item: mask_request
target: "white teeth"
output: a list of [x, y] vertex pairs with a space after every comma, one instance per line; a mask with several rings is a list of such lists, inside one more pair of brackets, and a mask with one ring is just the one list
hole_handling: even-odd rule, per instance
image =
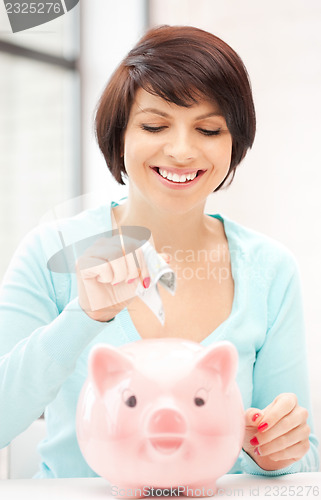
[[198, 172], [188, 174], [186, 175], [179, 175], [176, 173], [172, 174], [171, 172], [168, 172], [164, 169], [159, 169], [159, 174], [165, 178], [174, 182], [186, 182], [186, 180], [192, 180], [196, 177], [197, 173]]

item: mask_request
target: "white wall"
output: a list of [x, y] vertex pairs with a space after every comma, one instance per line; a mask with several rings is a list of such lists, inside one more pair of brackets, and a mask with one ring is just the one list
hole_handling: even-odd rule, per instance
[[93, 123], [94, 119], [94, 110], [108, 79], [121, 60], [138, 40], [144, 32], [145, 24], [144, 0], [81, 0], [81, 38], [80, 65], [82, 85], [82, 127], [83, 143], [82, 147], [84, 175], [83, 179], [84, 193], [95, 192], [107, 197], [111, 196], [120, 197], [122, 193], [126, 193], [127, 189], [116, 183], [110, 174], [106, 166], [105, 161], [98, 148], [94, 135]]
[[301, 272], [306, 320], [312, 394], [316, 431], [321, 441], [321, 393], [319, 388], [321, 345], [320, 325], [321, 275], [320, 257], [321, 251], [320, 220], [321, 210], [321, 166], [319, 149], [321, 129], [321, 54], [321, 2], [317, 0], [271, 0], [265, 3], [254, 0], [161, 0], [150, 0], [152, 24], [188, 24], [211, 31], [231, 45], [243, 59], [251, 77], [257, 113], [257, 135], [254, 147], [241, 166], [230, 188], [212, 196], [208, 203], [208, 210], [223, 213], [237, 221], [282, 241], [296, 256]]

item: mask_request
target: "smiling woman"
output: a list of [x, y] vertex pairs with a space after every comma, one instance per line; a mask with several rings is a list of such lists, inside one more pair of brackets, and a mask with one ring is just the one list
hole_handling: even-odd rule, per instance
[[[0, 305], [0, 422], [0, 446], [4, 446], [44, 411], [49, 434], [39, 447], [43, 462], [38, 477], [82, 477], [95, 475], [79, 452], [75, 430], [75, 410], [81, 387], [87, 376], [88, 353], [92, 346], [101, 342], [116, 346], [143, 339], [165, 337], [189, 339], [206, 345], [229, 339], [236, 347], [240, 356], [237, 377], [245, 409], [246, 428], [242, 451], [230, 472], [271, 475], [318, 470], [319, 462], [310, 406], [300, 282], [296, 262], [291, 253], [278, 243], [218, 214], [205, 214], [207, 197], [233, 179], [237, 167], [253, 143], [255, 132], [255, 115], [249, 79], [241, 59], [228, 45], [214, 35], [196, 28], [164, 26], [150, 30], [124, 59], [109, 81], [99, 103], [96, 116], [97, 139], [109, 169], [120, 184], [128, 180], [128, 197], [120, 203], [113, 201], [61, 222], [59, 230], [51, 225], [39, 228], [27, 237], [13, 259], [1, 292]], [[166, 318], [162, 324], [136, 293], [139, 284], [148, 289], [151, 282], [148, 260], [134, 238], [131, 248], [138, 248], [134, 258], [125, 249], [122, 227], [147, 229], [153, 248], [166, 259], [177, 276], [176, 294], [172, 296], [164, 289], [159, 290]], [[77, 273], [54, 273], [47, 263], [58, 251], [61, 256], [62, 233], [69, 239], [76, 235], [82, 249], [73, 268]], [[175, 456], [168, 467], [176, 467]], [[140, 442], [136, 453], [145, 445]]]
[[[248, 75], [242, 61], [233, 49], [218, 38], [211, 34], [193, 27], [175, 27], [163, 26], [149, 31], [124, 59], [111, 78], [101, 98], [96, 115], [96, 123], [97, 139], [109, 169], [119, 183], [123, 185], [122, 175], [126, 174], [122, 155], [123, 145], [122, 131], [126, 129], [131, 108], [138, 89], [143, 89], [147, 92], [171, 104], [186, 108], [205, 100], [215, 108], [214, 115], [221, 115], [233, 139], [232, 157], [227, 176], [233, 179], [236, 168], [245, 156], [247, 150], [252, 146], [255, 135], [255, 112]], [[160, 100], [148, 104], [152, 113], [156, 111], [166, 119], [166, 109], [159, 109], [158, 105]], [[218, 131], [209, 127], [199, 131], [209, 136]], [[216, 187], [218, 191], [226, 179]], [[156, 132], [158, 127], [153, 126], [151, 131]]]
[[[154, 208], [175, 210], [174, 204], [179, 202], [179, 209], [189, 210], [202, 201], [223, 182], [229, 173], [232, 150], [232, 139], [224, 117], [218, 113], [216, 104], [203, 99], [187, 107], [183, 107], [167, 101], [140, 88], [136, 93], [129, 116], [124, 137], [124, 152], [123, 156], [126, 172], [131, 180], [129, 188], [131, 192], [136, 191], [136, 195], [149, 206], [149, 211]], [[176, 195], [173, 199], [173, 189]]]

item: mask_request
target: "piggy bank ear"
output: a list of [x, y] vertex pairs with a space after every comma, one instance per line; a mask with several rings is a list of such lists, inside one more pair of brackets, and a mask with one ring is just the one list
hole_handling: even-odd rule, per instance
[[216, 374], [221, 378], [223, 390], [228, 391], [231, 383], [235, 380], [238, 363], [238, 355], [237, 350], [231, 342], [223, 341], [216, 344], [214, 344], [204, 349], [199, 356], [197, 361], [196, 366]]
[[96, 346], [91, 352], [89, 358], [89, 376], [93, 382], [94, 386], [102, 396], [109, 387], [114, 387], [118, 383], [125, 378], [128, 373], [134, 369], [133, 363], [129, 356], [123, 353], [118, 349], [111, 346], [102, 345], [100, 346]]

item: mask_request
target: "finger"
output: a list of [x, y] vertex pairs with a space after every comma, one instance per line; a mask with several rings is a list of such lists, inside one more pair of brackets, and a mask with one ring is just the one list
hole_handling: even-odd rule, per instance
[[[122, 256], [123, 255], [119, 241], [118, 242], [112, 238], [101, 238], [95, 242], [95, 243], [85, 250], [83, 254], [79, 257], [76, 263], [76, 267], [79, 269], [89, 269], [96, 266]], [[98, 273], [93, 270], [87, 273], [89, 277], [95, 277]]]
[[136, 285], [115, 286], [111, 286], [107, 284], [97, 282], [96, 278], [84, 280], [84, 290], [86, 294], [89, 311], [97, 311], [111, 307], [130, 300], [135, 297]]
[[309, 447], [309, 439], [310, 429], [307, 424], [302, 424], [289, 432], [264, 445], [259, 445], [256, 449], [260, 456], [268, 456], [272, 460], [282, 460], [286, 459], [295, 458], [295, 455], [289, 452], [290, 448], [294, 449], [293, 447], [297, 446], [297, 451], [301, 448], [301, 454], [300, 458], [308, 451]]
[[281, 436], [285, 435], [294, 429], [306, 424], [308, 417], [308, 412], [305, 408], [301, 407], [295, 407], [292, 411], [271, 428], [267, 431], [263, 432], [258, 431], [255, 436], [256, 437], [255, 444], [262, 445], [271, 442]]
[[115, 236], [110, 238], [101, 238], [93, 243], [89, 248], [87, 248], [83, 255], [85, 257], [94, 257], [99, 258], [105, 260], [111, 260], [115, 258], [118, 258], [123, 255], [121, 243], [119, 236]]
[[113, 260], [109, 263], [112, 269], [113, 275], [113, 279], [112, 277], [111, 284], [113, 285], [117, 284], [126, 280], [127, 276], [127, 265], [125, 257], [124, 256]]
[[286, 460], [292, 460], [292, 462], [295, 462], [301, 459], [308, 451], [310, 447], [310, 444], [308, 440], [308, 443], [303, 445], [304, 444], [298, 443], [286, 449], [276, 453], [269, 456], [269, 460], [270, 459], [276, 462]]
[[168, 265], [171, 260], [171, 256], [169, 254], [165, 253], [160, 253], [158, 254]]
[[84, 291], [86, 292], [87, 300], [89, 308], [89, 311], [97, 311], [109, 307], [117, 302], [110, 296], [110, 292], [108, 292], [108, 287], [104, 284], [96, 282], [98, 281], [94, 278], [92, 279], [88, 279], [84, 281]]
[[77, 264], [80, 274], [83, 279], [89, 279], [94, 278], [107, 271], [108, 267], [108, 263], [104, 260], [99, 259], [91, 257], [91, 258], [80, 259]]
[[140, 275], [144, 288], [148, 288], [150, 284], [150, 278], [148, 269], [147, 265], [143, 252], [141, 248], [140, 248], [135, 251], [135, 255], [138, 263], [139, 269], [138, 267], [138, 272]]
[[97, 276], [96, 278], [98, 282], [105, 283], [110, 283], [112, 280], [114, 275], [113, 270], [110, 263], [109, 262], [105, 262], [105, 263], [99, 266], [98, 267], [98, 271]]
[[245, 415], [245, 423], [246, 427], [252, 427], [256, 429], [260, 422], [261, 422], [264, 415], [263, 411], [259, 409], [250, 407], [246, 410]]
[[136, 262], [134, 258], [133, 252], [130, 253], [125, 256], [126, 263], [127, 269], [127, 278], [126, 276], [127, 283], [131, 283], [132, 282], [139, 277], [138, 270]]
[[295, 394], [291, 393], [283, 393], [276, 397], [274, 401], [264, 409], [264, 418], [258, 427], [258, 432], [265, 432], [270, 429], [274, 426], [283, 418], [287, 415], [294, 409], [297, 404], [297, 398]]
[[134, 298], [136, 294], [137, 283], [130, 284], [126, 283], [120, 283], [112, 287], [112, 291], [111, 291], [109, 286], [108, 294], [109, 293], [112, 301], [117, 304], [124, 303], [128, 301], [129, 300]]

